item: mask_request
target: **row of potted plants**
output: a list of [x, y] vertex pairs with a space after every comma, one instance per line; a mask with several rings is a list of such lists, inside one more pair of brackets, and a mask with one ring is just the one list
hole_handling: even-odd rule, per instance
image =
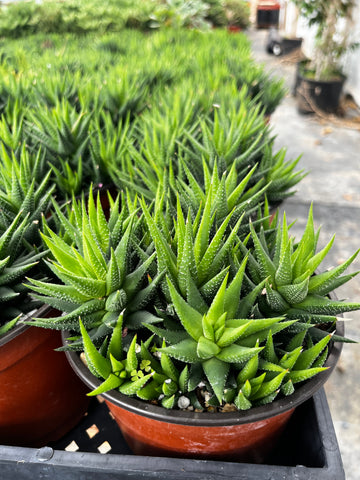
[[144, 31], [149, 31], [162, 28], [184, 28], [209, 29], [213, 27], [227, 27], [241, 29], [249, 26], [250, 9], [248, 3], [244, 0], [190, 0], [109, 0], [104, 4], [100, 5], [93, 0], [69, 1], [65, 3], [58, 0], [46, 0], [40, 3], [33, 0], [20, 5], [8, 2], [0, 6], [4, 12], [0, 20], [0, 35], [14, 38], [41, 33], [61, 33], [69, 32], [77, 34], [84, 34], [95, 31], [97, 32], [120, 31], [127, 27]]
[[[311, 208], [307, 225], [299, 242], [291, 237], [286, 216], [280, 220], [272, 205], [290, 194], [303, 173], [295, 171], [297, 161], [285, 161], [285, 151], [274, 153], [271, 132], [264, 119], [264, 97], [252, 91], [257, 82], [238, 84], [237, 73], [216, 70], [212, 78], [203, 70], [186, 73], [192, 80], [202, 74], [205, 82], [198, 82], [200, 94], [192, 93], [192, 81], [159, 82], [161, 89], [148, 84], [139, 109], [139, 92], [127, 84], [122, 95], [112, 95], [116, 67], [99, 72], [109, 80], [100, 90], [64, 84], [56, 73], [44, 84], [55, 104], [39, 111], [40, 100], [26, 88], [28, 104], [14, 96], [11, 110], [6, 102], [1, 125], [1, 299], [8, 308], [10, 321], [2, 322], [2, 350], [6, 351], [12, 338], [26, 345], [19, 333], [54, 332], [54, 342], [44, 341], [47, 351], [30, 369], [16, 362], [16, 382], [9, 377], [15, 366], [1, 362], [7, 387], [13, 392], [33, 383], [29, 373], [43, 369], [52, 355], [68, 366], [63, 353], [53, 351], [59, 345], [59, 330], [63, 331], [63, 347], [73, 367], [95, 394], [103, 394], [134, 451], [160, 454], [221, 457], [262, 461], [297, 405], [313, 394], [330, 373], [340, 352], [335, 342], [345, 341], [338, 314], [360, 308], [360, 304], [330, 299], [332, 291], [353, 277], [343, 273], [356, 257], [357, 252], [340, 266], [321, 273], [321, 264], [332, 245], [333, 239], [319, 253]], [[43, 383], [54, 403], [52, 409], [60, 423], [58, 392], [49, 379], [65, 394], [65, 414], [72, 426], [88, 406], [83, 384], [69, 371], [59, 383], [53, 366]], [[15, 420], [10, 414], [17, 402], [14, 394], [0, 403], [6, 422], [0, 427], [1, 441], [40, 445], [62, 434], [57, 424], [39, 438], [31, 439], [33, 424], [24, 437], [17, 425], [18, 439], [13, 437]], [[11, 72], [9, 59], [3, 64], [12, 93], [35, 82], [31, 69], [26, 70], [30, 82]], [[243, 67], [267, 81], [270, 89], [279, 86], [249, 61], [246, 41]], [[25, 317], [13, 310], [24, 302], [31, 308], [47, 304], [53, 308]], [[111, 188], [94, 194], [90, 180], [111, 181]], [[224, 39], [221, 33], [211, 33], [203, 43]], [[161, 48], [166, 36], [153, 36], [153, 46]], [[42, 422], [50, 413], [38, 404], [31, 409], [42, 413]], [[75, 92], [74, 105], [59, 92]], [[263, 433], [269, 429], [271, 439], [264, 442]], [[250, 432], [247, 422], [256, 427], [256, 434]], [[183, 33], [186, 40], [197, 32]], [[175, 43], [180, 33], [168, 37]], [[158, 426], [165, 423], [165, 434]]]

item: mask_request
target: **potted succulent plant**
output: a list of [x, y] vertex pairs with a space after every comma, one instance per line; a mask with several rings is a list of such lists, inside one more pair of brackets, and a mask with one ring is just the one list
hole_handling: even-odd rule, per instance
[[249, 3], [244, 0], [226, 0], [223, 5], [224, 5], [225, 15], [227, 19], [227, 23], [229, 31], [235, 32], [243, 30], [249, 27], [250, 23], [250, 10]]
[[[311, 209], [306, 229], [299, 243], [290, 238], [285, 216], [281, 224], [265, 210], [260, 221], [241, 231], [241, 218], [231, 222], [235, 209], [221, 219], [212, 211], [211, 191], [194, 216], [182, 206], [179, 198], [176, 209], [160, 194], [152, 205], [123, 198], [119, 213], [119, 200], [111, 201], [109, 220], [105, 218], [100, 202], [95, 202], [90, 192], [87, 206], [84, 199], [74, 204], [66, 216], [58, 210], [58, 217], [64, 229], [60, 236], [46, 227], [43, 237], [53, 259], [49, 265], [62, 284], [31, 280], [37, 298], [66, 312], [62, 317], [35, 319], [33, 325], [67, 330], [64, 349], [77, 372], [96, 394], [103, 395], [129, 443], [136, 453], [159, 454], [263, 461], [296, 406], [312, 395], [326, 381], [341, 351], [335, 341], [344, 340], [342, 327], [336, 318], [340, 313], [360, 308], [360, 304], [338, 301], [328, 297], [333, 289], [349, 280], [354, 275], [341, 275], [358, 254], [331, 271], [315, 274], [333, 242], [316, 254], [318, 234], [314, 229]], [[84, 352], [84, 365], [77, 351]]]
[[347, 1], [338, 0], [331, 2], [320, 0], [309, 2], [301, 0], [292, 0], [299, 9], [301, 14], [307, 21], [309, 26], [315, 28], [315, 38], [314, 53], [311, 59], [300, 62], [298, 66], [296, 85], [296, 94], [299, 99], [299, 110], [304, 113], [314, 111], [318, 109], [325, 112], [337, 112], [345, 78], [341, 62], [344, 54], [355, 46], [350, 40], [350, 28], [355, 2], [351, 0]]
[[[78, 422], [87, 409], [86, 387], [80, 382], [69, 366], [64, 355], [53, 350], [61, 346], [61, 337], [59, 332], [40, 329], [25, 325], [24, 321], [29, 320], [42, 304], [30, 297], [26, 282], [26, 275], [30, 274], [36, 278], [44, 278], [44, 273], [39, 269], [40, 261], [46, 252], [41, 248], [38, 227], [42, 215], [47, 213], [53, 188], [49, 183], [49, 175], [37, 186], [35, 179], [41, 156], [31, 157], [23, 148], [19, 160], [13, 155], [8, 155], [4, 147], [1, 154], [0, 173], [0, 295], [2, 306], [2, 315], [0, 321], [0, 381], [2, 385], [0, 399], [0, 444], [35, 446], [41, 446], [62, 436]], [[47, 315], [54, 314], [43, 308], [40, 314]]]

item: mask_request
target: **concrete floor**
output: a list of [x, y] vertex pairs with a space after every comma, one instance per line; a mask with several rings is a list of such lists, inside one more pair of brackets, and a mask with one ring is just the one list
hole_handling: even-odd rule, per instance
[[[285, 209], [289, 221], [299, 219], [292, 230], [295, 237], [303, 232], [310, 202], [314, 201], [314, 218], [317, 226], [321, 226], [320, 247], [324, 246], [336, 232], [335, 242], [324, 264], [326, 268], [336, 265], [346, 259], [360, 247], [360, 135], [359, 128], [348, 128], [344, 122], [308, 115], [301, 115], [297, 112], [296, 101], [290, 92], [271, 118], [271, 124], [278, 148], [287, 147], [289, 160], [303, 154], [298, 167], [311, 172], [297, 185], [297, 194], [283, 203], [281, 210]], [[360, 476], [359, 456], [360, 452], [360, 344], [345, 344], [338, 365], [327, 383], [325, 388], [342, 456], [347, 480], [359, 480]], [[253, 45], [253, 54], [256, 60], [265, 63], [267, 69], [284, 78], [291, 93], [295, 75], [295, 63], [288, 57], [276, 57], [267, 53], [265, 47], [269, 31], [252, 29], [247, 33]], [[360, 302], [360, 274], [348, 284], [338, 289], [337, 298]], [[360, 342], [360, 311], [345, 314], [346, 320], [346, 336]], [[360, 255], [348, 270], [349, 273], [360, 269]]]

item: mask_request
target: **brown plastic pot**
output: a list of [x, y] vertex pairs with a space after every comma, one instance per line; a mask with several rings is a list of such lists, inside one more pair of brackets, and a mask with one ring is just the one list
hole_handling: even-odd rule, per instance
[[[124, 395], [114, 390], [102, 395], [130, 447], [135, 454], [146, 455], [230, 460], [260, 463], [264, 461], [275, 445], [277, 440], [296, 407], [307, 400], [324, 384], [334, 367], [340, 355], [342, 344], [334, 344], [325, 365], [330, 368], [299, 386], [291, 396], [279, 399], [268, 405], [251, 409], [245, 412], [213, 413], [198, 413], [186, 411], [169, 410]], [[101, 381], [92, 375], [75, 352], [66, 352], [70, 363], [81, 379], [92, 389], [98, 387]], [[343, 322], [338, 322], [337, 333], [343, 336], [344, 330]], [[64, 333], [63, 340], [69, 334]]]
[[[77, 424], [87, 410], [89, 400], [86, 394], [89, 390], [74, 373], [67, 360], [65, 353], [53, 351], [62, 345], [61, 332], [23, 325], [19, 325], [4, 335], [0, 337], [0, 444], [21, 446], [38, 447], [43, 446], [49, 442], [56, 441]], [[58, 312], [48, 310], [47, 316], [55, 316]], [[35, 314], [45, 315], [45, 308]]]

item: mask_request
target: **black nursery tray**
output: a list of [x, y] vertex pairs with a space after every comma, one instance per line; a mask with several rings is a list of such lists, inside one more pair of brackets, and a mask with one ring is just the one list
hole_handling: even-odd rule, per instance
[[40, 479], [63, 480], [120, 480], [124, 479], [199, 480], [283, 480], [287, 479], [306, 480], [346, 480], [338, 446], [325, 394], [322, 388], [316, 395], [297, 409], [281, 439], [279, 446], [265, 465], [250, 464], [230, 462], [135, 456], [131, 453], [114, 421], [111, 417], [105, 404], [95, 401], [81, 423], [72, 431], [55, 444], [38, 449], [8, 446], [0, 446], [0, 480], [29, 480]]

